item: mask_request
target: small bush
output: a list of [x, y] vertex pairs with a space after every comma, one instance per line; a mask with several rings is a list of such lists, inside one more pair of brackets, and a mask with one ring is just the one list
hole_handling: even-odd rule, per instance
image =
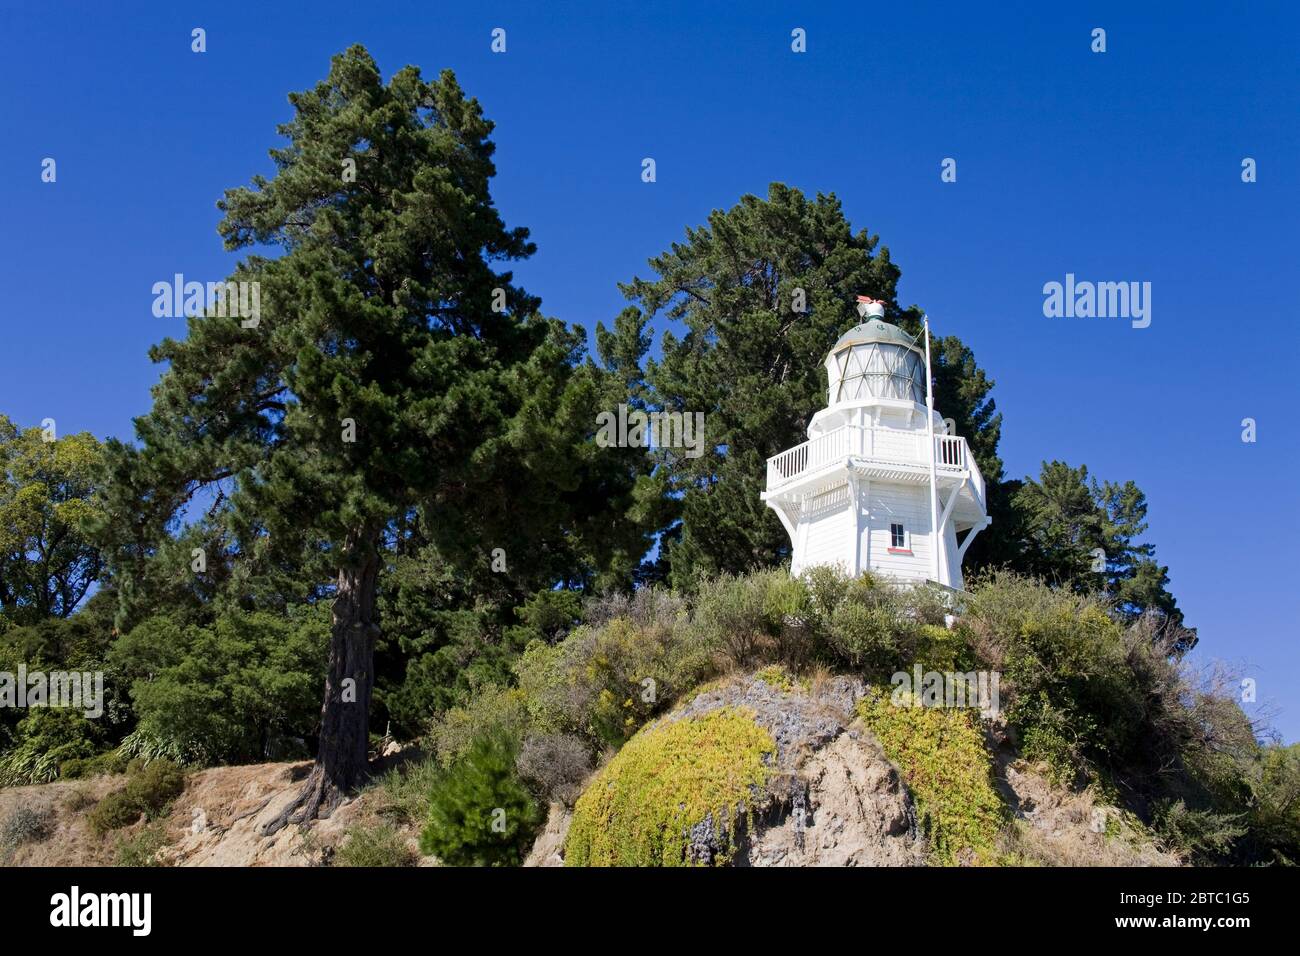
[[184, 774], [181, 768], [167, 760], [157, 760], [148, 764], [138, 771], [128, 782], [126, 790], [139, 804], [144, 812], [152, 816], [160, 812], [176, 797], [180, 795], [184, 788]]
[[116, 865], [122, 867], [155, 867], [160, 865], [156, 855], [166, 844], [165, 836], [161, 825], [152, 825], [143, 828], [136, 834], [118, 839], [116, 847]]
[[99, 835], [134, 824], [142, 814], [142, 809], [127, 793], [124, 787], [107, 795], [99, 801], [89, 814], [87, 819], [92, 829]]
[[411, 761], [389, 771], [381, 778], [380, 787], [384, 795], [386, 806], [383, 812], [407, 823], [419, 823], [427, 817], [430, 792], [443, 771], [435, 759], [426, 759], [418, 761]]
[[625, 618], [618, 618], [603, 625], [580, 627], [554, 647], [536, 640], [528, 646], [517, 667], [520, 689], [525, 695], [530, 726], [538, 732], [576, 734], [596, 745], [620, 746], [648, 719], [661, 711], [678, 696], [713, 673], [712, 654], [696, 632], [679, 621], [672, 625], [658, 620], [642, 625]]
[[1169, 800], [1158, 803], [1153, 812], [1153, 824], [1167, 847], [1187, 857], [1195, 859], [1221, 859], [1227, 855], [1235, 841], [1247, 833], [1249, 829], [1243, 825], [1244, 814], [1221, 814], [1206, 810], [1190, 809], [1183, 800]]
[[557, 800], [570, 807], [581, 793], [582, 785], [592, 769], [591, 754], [587, 744], [575, 736], [562, 734], [536, 734], [525, 738], [517, 760], [517, 767], [522, 778], [536, 786], [543, 799], [548, 801]]
[[133, 760], [128, 768], [129, 778], [124, 787], [109, 794], [101, 800], [88, 816], [91, 827], [100, 834], [132, 824], [143, 815], [152, 819], [184, 790], [184, 774], [180, 767], [166, 760], [158, 760], [143, 766]]
[[584, 611], [584, 620], [591, 626], [600, 626], [620, 618], [631, 621], [639, 627], [674, 627], [688, 616], [688, 607], [686, 601], [675, 593], [661, 587], [641, 587], [629, 595], [617, 592], [602, 595], [589, 601]]
[[71, 812], [79, 812], [96, 803], [96, 799], [86, 787], [78, 786], [69, 790], [64, 799], [63, 804], [65, 808]]
[[[694, 610], [694, 621], [697, 630], [703, 634], [705, 643], [719, 647], [731, 664], [739, 668], [749, 668], [762, 657], [774, 659], [782, 624], [780, 606], [800, 604], [790, 592], [784, 590], [784, 584], [791, 580], [788, 573], [778, 569], [747, 576], [724, 575], [702, 582]], [[779, 577], [782, 591], [769, 602], [768, 593]]]
[[372, 826], [353, 826], [347, 831], [345, 840], [334, 856], [334, 865], [348, 867], [404, 867], [413, 865], [415, 858], [401, 833], [389, 823], [382, 823]]
[[794, 688], [794, 682], [789, 672], [783, 665], [775, 664], [763, 668], [757, 671], [754, 676], [773, 688], [788, 693]]
[[36, 809], [26, 806], [19, 806], [12, 811], [0, 825], [0, 849], [6, 856], [22, 845], [40, 842], [48, 838], [53, 829], [53, 813], [48, 809]]
[[435, 855], [447, 866], [512, 866], [520, 864], [543, 820], [543, 812], [516, 772], [516, 752], [513, 743], [502, 734], [489, 734], [480, 738], [453, 764], [438, 776], [430, 793], [428, 818], [420, 840], [422, 852]]
[[479, 688], [465, 705], [451, 708], [433, 721], [428, 735], [430, 743], [439, 763], [444, 767], [449, 766], [466, 753], [477, 739], [488, 734], [501, 734], [515, 741], [521, 739], [527, 718], [524, 693], [519, 690], [488, 685]]

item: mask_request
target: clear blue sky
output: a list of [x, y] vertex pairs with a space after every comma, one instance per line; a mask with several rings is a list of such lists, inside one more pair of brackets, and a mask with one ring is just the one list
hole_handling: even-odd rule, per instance
[[[540, 252], [517, 273], [550, 314], [590, 327], [622, 307], [617, 287], [693, 224], [774, 180], [839, 195], [853, 224], [879, 234], [903, 272], [900, 300], [926, 308], [938, 332], [960, 334], [995, 381], [1009, 475], [1033, 473], [1045, 457], [1087, 464], [1098, 477], [1136, 480], [1150, 498], [1150, 530], [1183, 608], [1202, 636], [1197, 661], [1224, 660], [1247, 670], [1287, 740], [1300, 739], [1297, 560], [1300, 411], [1296, 406], [1300, 96], [1300, 17], [1292, 4], [1177, 4], [1177, 15], [1134, 11], [1134, 4], [994, 4], [960, 11], [929, 4], [656, 4], [210, 3], [4, 4], [0, 17], [0, 253], [6, 293], [0, 351], [0, 409], [26, 426], [54, 416], [61, 430], [127, 437], [157, 375], [145, 349], [181, 323], [152, 317], [150, 285], [180, 272], [201, 280], [223, 277], [232, 263], [215, 234], [217, 197], [269, 167], [275, 125], [289, 116], [286, 94], [323, 78], [330, 54], [362, 41], [387, 74], [410, 62], [431, 73], [450, 66], [498, 125], [496, 200], [509, 224], [531, 227]], [[1085, 280], [1152, 282], [1152, 326], [1138, 331], [1121, 319], [1045, 319], [1041, 286], [1070, 272]], [[489, 52], [492, 28], [507, 29], [507, 54]], [[1259, 442], [1242, 444], [1240, 420], [1258, 420]], [[41, 159], [57, 159], [57, 184], [40, 182]], [[942, 158], [957, 159], [958, 182], [940, 183]], [[208, 52], [190, 52], [190, 30], [206, 28]], [[1242, 158], [1257, 159], [1258, 183], [1241, 183]], [[1090, 52], [1092, 28], [1107, 29], [1107, 53]], [[641, 183], [640, 161], [655, 158], [659, 181]], [[807, 54], [790, 52], [793, 28], [807, 30]]]

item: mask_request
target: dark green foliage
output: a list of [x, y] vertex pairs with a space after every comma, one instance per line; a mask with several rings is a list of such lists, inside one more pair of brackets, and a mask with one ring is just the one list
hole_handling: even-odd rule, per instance
[[115, 599], [111, 593], [101, 592], [84, 602], [81, 608], [68, 618], [50, 617], [0, 631], [0, 670], [16, 674], [21, 664], [30, 672], [66, 670], [87, 673], [103, 670], [103, 715], [88, 720], [80, 710], [53, 708], [0, 708], [0, 786], [39, 782], [55, 778], [64, 762], [93, 756], [96, 752], [115, 745], [130, 726], [132, 718], [127, 698], [114, 670], [105, 662], [112, 639], [112, 615]]
[[143, 810], [122, 789], [112, 792], [100, 800], [91, 811], [87, 818], [93, 830], [99, 834], [128, 826], [138, 821]]
[[421, 848], [424, 853], [436, 855], [444, 864], [455, 866], [510, 866], [520, 864], [544, 819], [542, 810], [516, 772], [516, 745], [503, 735], [491, 734], [479, 738], [462, 757], [437, 779], [430, 794], [429, 816], [421, 837]]
[[1002, 705], [1010, 724], [1021, 736], [1028, 756], [1046, 758], [1061, 775], [1069, 777], [1076, 771], [1096, 767], [1156, 770], [1162, 759], [1175, 759], [1182, 745], [1183, 727], [1170, 728], [1174, 739], [1151, 734], [1169, 701], [1151, 699], [1160, 682], [1175, 680], [1167, 664], [1159, 665], [1153, 657], [1142, 660], [1120, 624], [1097, 599], [1048, 588], [1039, 582], [1001, 573], [974, 584], [959, 626], [990, 664], [1001, 670], [1005, 684]]
[[[839, 335], [860, 321], [853, 308], [856, 293], [886, 300], [888, 319], [914, 334], [920, 332], [921, 310], [901, 307], [895, 298], [899, 272], [885, 248], [865, 230], [854, 233], [834, 194], [809, 199], [797, 190], [773, 182], [765, 199], [747, 194], [730, 210], [714, 210], [705, 226], [687, 229], [686, 241], [649, 260], [653, 278], [631, 280], [622, 289], [636, 305], [619, 314], [612, 332], [598, 325], [596, 343], [647, 408], [705, 413], [706, 454], [694, 459], [670, 450], [657, 455], [669, 491], [680, 496], [679, 523], [670, 529], [663, 555], [676, 586], [690, 588], [698, 577], [780, 564], [790, 553], [789, 540], [776, 517], [758, 498], [765, 481], [765, 459], [805, 440], [808, 420], [826, 401], [825, 356]], [[949, 337], [934, 340], [937, 405], [968, 439], [989, 483], [1001, 479], [1001, 464], [995, 455], [1001, 420], [988, 396], [992, 386], [959, 340]], [[636, 372], [650, 343], [645, 324], [658, 313], [686, 328], [683, 336], [665, 332], [660, 361], [646, 361], [643, 380]], [[797, 311], [796, 290], [802, 290], [805, 310]]]
[[1235, 844], [1249, 832], [1244, 813], [1217, 813], [1211, 810], [1190, 808], [1184, 800], [1164, 799], [1154, 805], [1151, 824], [1170, 848], [1198, 862], [1223, 862], [1231, 858]]
[[423, 732], [430, 716], [463, 702], [475, 686], [512, 684], [514, 663], [532, 640], [556, 641], [575, 625], [580, 617], [581, 597], [572, 591], [545, 589], [517, 600], [505, 586], [501, 575], [485, 574], [476, 594], [463, 576], [454, 575], [449, 567], [412, 558], [399, 560], [381, 596], [386, 634], [377, 647], [378, 686], [376, 700], [382, 720], [391, 721], [395, 733], [413, 736]]
[[[1040, 478], [1027, 480], [1017, 488], [1012, 499], [1018, 518], [1023, 551], [1014, 565], [1019, 572], [1037, 576], [1081, 593], [1102, 590], [1125, 618], [1131, 620], [1149, 612], [1159, 614], [1176, 627], [1182, 624], [1182, 614], [1168, 588], [1168, 569], [1156, 563], [1154, 545], [1135, 540], [1146, 530], [1147, 503], [1143, 492], [1131, 481], [1120, 484], [1089, 479], [1088, 467], [1073, 468], [1062, 461], [1043, 462]], [[1183, 654], [1196, 644], [1195, 630], [1184, 631], [1175, 650]], [[1101, 570], [1094, 570], [1097, 549], [1103, 554]]]
[[59, 766], [59, 779], [85, 779], [100, 775], [125, 773], [129, 759], [118, 750], [113, 749], [89, 758], [76, 758], [63, 761]]
[[319, 717], [318, 693], [323, 673], [324, 651], [328, 638], [328, 608], [292, 608], [287, 617], [264, 612], [232, 611], [219, 617], [210, 627], [183, 625], [168, 617], [151, 617], [120, 639], [112, 650], [111, 659], [130, 684], [133, 704], [139, 720], [138, 733], [173, 743], [175, 753], [200, 762], [238, 762], [265, 759], [284, 738], [309, 737]]
[[126, 785], [102, 798], [87, 817], [93, 830], [100, 834], [134, 824], [143, 814], [152, 820], [184, 790], [184, 774], [180, 767], [166, 760], [156, 760], [142, 767], [132, 764]]
[[1251, 790], [1244, 852], [1238, 851], [1246, 860], [1258, 860], [1295, 866], [1300, 865], [1300, 744], [1283, 745], [1273, 742], [1260, 750], [1257, 757], [1244, 776]]
[[[599, 449], [592, 440], [596, 412], [623, 393], [617, 377], [584, 360], [582, 333], [538, 314], [539, 303], [498, 266], [533, 254], [526, 229], [507, 227], [492, 202], [492, 125], [448, 70], [430, 82], [407, 66], [385, 83], [366, 49], [356, 46], [333, 58], [327, 79], [290, 97], [293, 117], [279, 129], [287, 142], [271, 151], [276, 174], [224, 194], [219, 231], [230, 251], [274, 246], [276, 257], [250, 253], [231, 279], [260, 282], [261, 316], [256, 328], [226, 317], [190, 318], [184, 340], [165, 339], [150, 355], [165, 366], [149, 414], [136, 421], [140, 448], [109, 444], [114, 565], [132, 587], [123, 591], [123, 615], [133, 623], [171, 587], [187, 551], [170, 532], [196, 495], [213, 502], [198, 534], [220, 547], [213, 564], [237, 594], [261, 598], [243, 583], [295, 564], [321, 575], [289, 599], [306, 602], [333, 579], [336, 599], [318, 764], [302, 801], [307, 817], [364, 777], [375, 646], [383, 610], [374, 603], [382, 575], [409, 559], [426, 562], [444, 580], [469, 577], [468, 588], [431, 596], [432, 614], [469, 612], [450, 627], [409, 604], [388, 646], [416, 660], [411, 692], [401, 661], [383, 661], [393, 710], [405, 723], [482, 655], [488, 670], [501, 672], [513, 650], [473, 620], [494, 549], [502, 549], [511, 570], [488, 601], [507, 608], [543, 587], [624, 584], [649, 542], [640, 510], [649, 462], [639, 449]], [[357, 680], [356, 707], [342, 702], [343, 681]], [[355, 164], [355, 178], [342, 175], [345, 159]], [[185, 585], [202, 596], [213, 583]]]
[[59, 775], [60, 767], [64, 762], [94, 756], [102, 744], [102, 733], [97, 721], [88, 720], [79, 710], [41, 707], [28, 709], [16, 726], [11, 747], [0, 756], [0, 786], [13, 786], [51, 781]]

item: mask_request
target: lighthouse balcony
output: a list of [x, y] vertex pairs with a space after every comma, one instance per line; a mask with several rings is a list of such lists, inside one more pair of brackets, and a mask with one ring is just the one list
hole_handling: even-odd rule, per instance
[[[904, 484], [926, 484], [930, 477], [930, 457], [927, 451], [928, 434], [924, 431], [849, 424], [820, 435], [768, 459], [765, 500], [777, 498], [796, 500], [824, 489], [829, 482], [851, 473], [859, 478]], [[940, 489], [957, 488], [958, 496], [955, 518], [981, 519], [986, 512], [985, 482], [964, 438], [952, 435], [934, 435], [935, 474]]]

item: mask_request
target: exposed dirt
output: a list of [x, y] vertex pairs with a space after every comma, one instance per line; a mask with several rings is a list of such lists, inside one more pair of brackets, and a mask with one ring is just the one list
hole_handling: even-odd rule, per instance
[[[108, 866], [119, 864], [120, 844], [138, 837], [147, 826], [161, 829], [164, 845], [157, 855], [159, 864], [182, 866], [310, 866], [330, 862], [350, 826], [373, 823], [385, 808], [383, 795], [377, 789], [367, 789], [309, 828], [287, 827], [271, 837], [260, 836], [259, 829], [294, 798], [312, 764], [308, 761], [211, 768], [188, 775], [185, 790], [170, 806], [167, 813], [151, 823], [142, 819], [133, 825], [101, 836], [93, 831], [85, 818], [98, 800], [125, 783], [125, 776], [106, 776], [86, 780], [0, 790], [0, 821], [19, 807], [52, 812], [50, 833], [45, 839], [18, 847], [3, 863], [21, 866]], [[414, 855], [418, 857], [418, 835], [414, 827], [399, 827]], [[433, 864], [432, 858], [423, 858], [422, 865]]]

